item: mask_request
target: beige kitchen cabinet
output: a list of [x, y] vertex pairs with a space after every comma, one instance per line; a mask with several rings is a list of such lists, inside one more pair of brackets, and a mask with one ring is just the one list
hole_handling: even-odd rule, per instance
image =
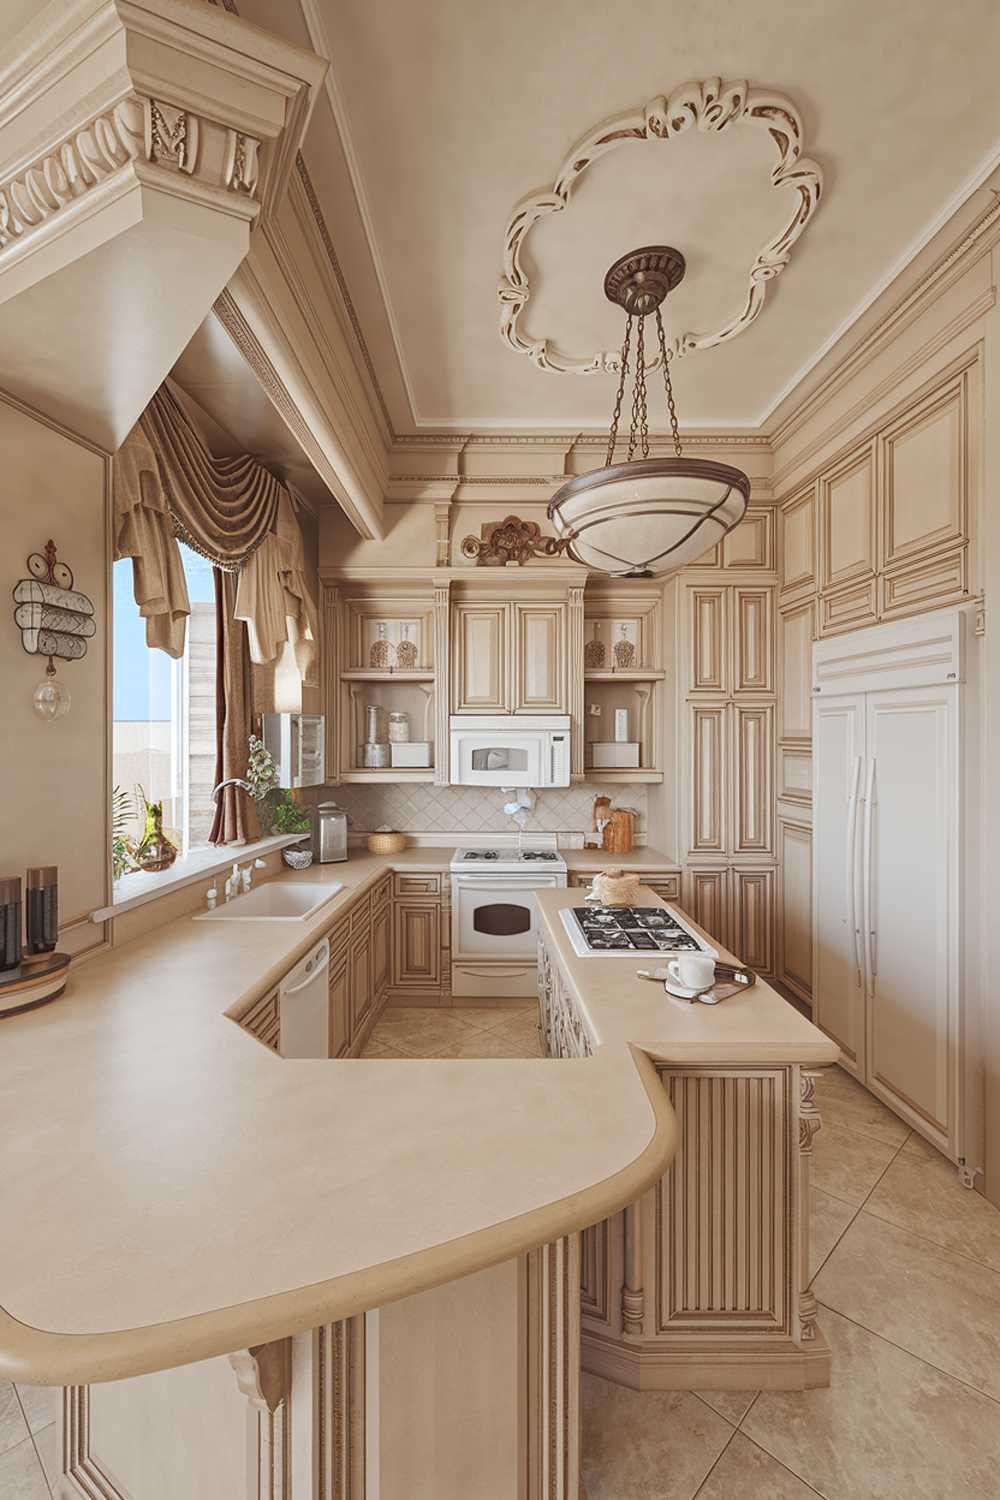
[[760, 570], [771, 572], [774, 568], [774, 512], [772, 506], [759, 507], [749, 506], [743, 519], [738, 526], [689, 566], [698, 569]]
[[823, 591], [838, 589], [874, 577], [877, 564], [877, 532], [874, 446], [869, 441], [821, 476], [819, 491], [820, 546], [820, 586]]
[[967, 450], [968, 376], [963, 372], [907, 411], [879, 436], [884, 484], [879, 565], [886, 571], [968, 538], [968, 481], [969, 455]]
[[251, 1005], [240, 1018], [240, 1025], [265, 1046], [275, 1052], [279, 1052], [280, 1030], [280, 1006], [279, 991], [275, 989]]
[[779, 678], [780, 690], [777, 703], [779, 744], [795, 743], [808, 744], [811, 737], [812, 694], [811, 689], [811, 655], [815, 629], [815, 602], [810, 598], [779, 610]]
[[329, 1055], [333, 1058], [342, 1058], [349, 1054], [351, 1047], [350, 967], [348, 949], [342, 946], [334, 957], [332, 950], [329, 974]]
[[687, 588], [687, 631], [689, 670], [688, 691], [693, 694], [733, 695], [737, 693], [772, 694], [774, 690], [773, 647], [773, 588], [768, 585], [694, 585]]
[[811, 1003], [812, 993], [813, 947], [812, 926], [812, 828], [809, 822], [778, 818], [778, 847], [780, 888], [777, 927], [778, 953], [776, 971], [777, 978], [799, 998]]
[[774, 973], [774, 893], [775, 871], [773, 862], [758, 867], [750, 864], [690, 866], [684, 872], [684, 908], [704, 930], [720, 944], [734, 953], [739, 960], [763, 975]]
[[372, 982], [372, 932], [369, 926], [351, 939], [349, 965], [350, 1011], [352, 1047], [357, 1049], [374, 1015], [374, 992]]
[[372, 987], [376, 1012], [381, 1009], [385, 1001], [391, 980], [391, 908], [387, 891], [385, 900], [373, 901], [371, 958], [372, 966]]
[[817, 580], [816, 488], [814, 484], [784, 503], [778, 511], [779, 521], [779, 589], [782, 599], [801, 594], [810, 594], [816, 590]]
[[761, 854], [772, 852], [773, 763], [774, 759], [773, 704], [730, 700], [712, 704], [696, 701], [688, 704], [688, 738], [691, 785], [688, 799], [690, 814], [688, 849], [691, 855], [716, 854], [722, 855]]
[[441, 906], [439, 900], [408, 899], [396, 902], [393, 907], [392, 978], [393, 988], [403, 990], [437, 990], [441, 983]]
[[453, 713], [547, 713], [567, 711], [567, 606], [564, 600], [520, 602], [457, 602], [453, 611], [453, 662], [452, 707]]

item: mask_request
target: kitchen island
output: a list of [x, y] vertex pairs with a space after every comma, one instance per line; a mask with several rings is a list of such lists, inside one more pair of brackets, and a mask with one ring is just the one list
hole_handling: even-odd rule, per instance
[[[189, 914], [78, 968], [62, 1001], [4, 1021], [0, 1042], [0, 1119], [5, 1151], [0, 1246], [0, 1377], [65, 1387], [65, 1468], [79, 1493], [147, 1500], [186, 1495], [345, 1497], [378, 1492], [382, 1496], [575, 1497], [581, 1229], [614, 1216], [661, 1186], [678, 1144], [664, 1063], [718, 1073], [721, 1051], [751, 1047], [791, 1089], [800, 1067], [835, 1060], [836, 1049], [763, 984], [754, 1000], [758, 1038], [752, 1045], [719, 1009], [723, 1042], [645, 994], [604, 1009], [596, 986], [578, 977], [548, 908], [573, 892], [543, 893], [544, 944], [593, 1038], [592, 1056], [574, 1062], [282, 1060], [233, 1021], [282, 977], [362, 893], [395, 869], [441, 868], [450, 851], [414, 850], [386, 859], [362, 855], [337, 868], [345, 890], [304, 923], [193, 922]], [[584, 1245], [585, 1320], [593, 1250]], [[329, 871], [315, 869], [287, 878], [322, 883]], [[785, 1094], [789, 1124], [803, 1105]]]

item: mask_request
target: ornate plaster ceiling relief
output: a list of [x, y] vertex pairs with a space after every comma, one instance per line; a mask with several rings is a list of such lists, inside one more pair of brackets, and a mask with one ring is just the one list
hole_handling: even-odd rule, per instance
[[[504, 237], [503, 271], [498, 288], [501, 338], [516, 352], [527, 356], [538, 369], [569, 374], [620, 373], [619, 350], [576, 356], [561, 352], [549, 338], [533, 336], [519, 323], [533, 291], [522, 257], [530, 231], [540, 220], [566, 209], [579, 179], [594, 162], [625, 143], [653, 140], [669, 141], [687, 131], [719, 134], [740, 123], [766, 131], [777, 154], [769, 176], [771, 189], [793, 188], [795, 209], [779, 231], [760, 248], [749, 269], [747, 291], [742, 309], [719, 326], [703, 332], [684, 332], [666, 341], [668, 359], [727, 342], [749, 327], [763, 309], [767, 285], [787, 266], [792, 248], [816, 211], [822, 192], [822, 171], [816, 162], [803, 154], [803, 127], [798, 111], [786, 95], [749, 87], [745, 81], [723, 84], [718, 77], [682, 86], [667, 97], [660, 94], [645, 106], [595, 126], [574, 146], [558, 172], [551, 190], [534, 193], [520, 201], [508, 221]], [[662, 360], [658, 354], [645, 367], [654, 370]]]

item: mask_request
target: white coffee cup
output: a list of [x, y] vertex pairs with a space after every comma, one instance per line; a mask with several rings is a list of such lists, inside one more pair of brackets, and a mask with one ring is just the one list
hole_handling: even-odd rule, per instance
[[686, 953], [670, 961], [667, 966], [668, 973], [673, 982], [683, 988], [694, 990], [705, 990], [713, 986], [715, 975], [715, 959], [702, 953]]

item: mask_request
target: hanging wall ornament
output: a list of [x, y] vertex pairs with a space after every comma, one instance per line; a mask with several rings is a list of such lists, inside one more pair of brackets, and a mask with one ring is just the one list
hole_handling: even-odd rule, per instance
[[41, 718], [51, 719], [63, 716], [70, 707], [70, 692], [57, 678], [54, 659], [79, 660], [86, 656], [87, 640], [96, 633], [93, 602], [84, 594], [74, 589], [74, 576], [67, 564], [58, 560], [56, 546], [50, 537], [42, 553], [31, 554], [26, 561], [30, 577], [19, 580], [13, 592], [15, 604], [14, 619], [21, 631], [23, 648], [28, 654], [48, 657], [45, 678], [35, 687], [32, 706]]

